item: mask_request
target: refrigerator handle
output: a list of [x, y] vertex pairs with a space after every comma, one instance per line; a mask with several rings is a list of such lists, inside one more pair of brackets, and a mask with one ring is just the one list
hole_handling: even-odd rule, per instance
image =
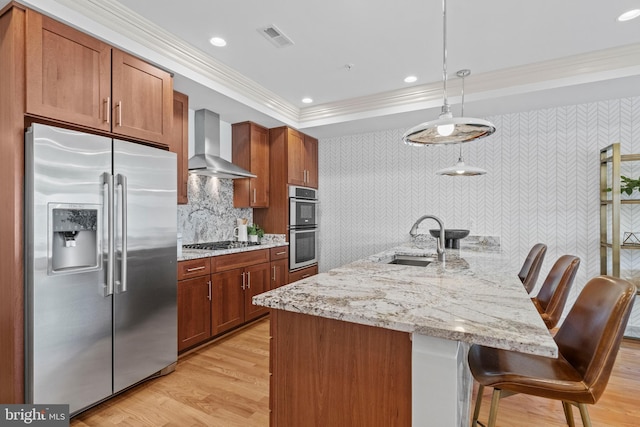
[[106, 185], [107, 191], [107, 221], [108, 235], [107, 262], [106, 275], [107, 275], [106, 282], [107, 280], [104, 296], [108, 296], [114, 294], [114, 283], [113, 270], [115, 254], [114, 253], [114, 226], [113, 203], [113, 178], [112, 174], [105, 172], [103, 175], [103, 185]]
[[128, 231], [127, 222], [127, 177], [118, 173], [117, 178], [118, 183], [121, 187], [121, 193], [122, 201], [121, 205], [122, 227], [122, 244], [121, 263], [120, 292], [127, 292], [127, 235]]

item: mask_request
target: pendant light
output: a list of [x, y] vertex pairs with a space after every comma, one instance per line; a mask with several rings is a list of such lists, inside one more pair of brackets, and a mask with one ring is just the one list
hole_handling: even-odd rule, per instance
[[458, 143], [463, 143], [488, 136], [495, 132], [496, 128], [491, 122], [482, 119], [461, 117], [453, 118], [447, 98], [447, 40], [446, 21], [447, 0], [443, 0], [443, 90], [443, 97], [444, 101], [440, 115], [437, 119], [420, 124], [408, 130], [403, 136], [403, 140], [406, 144], [419, 146], [426, 145], [434, 145]]
[[[462, 154], [462, 143], [459, 143], [460, 148], [458, 161], [453, 167], [445, 168], [437, 171], [436, 175], [459, 176], [475, 176], [487, 174], [486, 170], [471, 166], [465, 165]], [[461, 115], [464, 116], [464, 80], [471, 72], [467, 69], [457, 71], [456, 75], [462, 78], [462, 86], [461, 109]]]

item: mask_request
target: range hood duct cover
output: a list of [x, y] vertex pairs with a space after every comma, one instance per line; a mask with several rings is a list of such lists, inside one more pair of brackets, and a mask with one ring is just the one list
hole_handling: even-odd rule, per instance
[[220, 124], [219, 115], [211, 111], [204, 109], [200, 109], [195, 112], [195, 123], [194, 121], [195, 133], [194, 147], [195, 155], [188, 160], [189, 173], [212, 176], [220, 178], [229, 178], [233, 179], [242, 178], [254, 178], [257, 176], [250, 172], [220, 157]]

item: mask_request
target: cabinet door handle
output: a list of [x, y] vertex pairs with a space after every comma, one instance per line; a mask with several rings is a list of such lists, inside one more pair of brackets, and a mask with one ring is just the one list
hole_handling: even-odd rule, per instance
[[307, 183], [307, 170], [305, 170], [307, 169], [303, 170], [303, 182], [306, 183]]
[[253, 192], [253, 202], [255, 205], [256, 201], [256, 190], [254, 187]]
[[273, 268], [273, 277], [272, 279], [275, 283], [276, 279], [276, 267], [275, 265], [271, 268]]
[[247, 289], [250, 289], [250, 272], [247, 272]]
[[207, 268], [204, 266], [198, 266], [200, 267], [188, 268], [187, 268], [186, 272], [192, 272], [204, 269]]
[[118, 126], [122, 126], [122, 101], [118, 101], [117, 105], [118, 113], [118, 120], [116, 124]]
[[208, 281], [208, 300], [211, 301], [212, 297], [211, 293], [212, 289], [212, 282], [210, 281]]
[[105, 122], [108, 124], [110, 123], [111, 107], [110, 97], [107, 97], [105, 101], [105, 118], [106, 118]]
[[243, 271], [242, 276], [242, 290], [245, 290], [245, 274]]

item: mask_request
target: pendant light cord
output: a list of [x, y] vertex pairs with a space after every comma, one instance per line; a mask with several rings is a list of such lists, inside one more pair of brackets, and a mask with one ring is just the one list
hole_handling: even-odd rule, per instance
[[447, 4], [446, 0], [443, 0], [443, 62], [443, 72], [444, 102], [443, 111], [449, 109], [447, 95], [447, 21], [446, 16]]
[[464, 117], [464, 108], [465, 90], [464, 92], [465, 86], [465, 76], [469, 74], [469, 70], [462, 70], [457, 73], [461, 76], [462, 80], [461, 101], [461, 117]]

